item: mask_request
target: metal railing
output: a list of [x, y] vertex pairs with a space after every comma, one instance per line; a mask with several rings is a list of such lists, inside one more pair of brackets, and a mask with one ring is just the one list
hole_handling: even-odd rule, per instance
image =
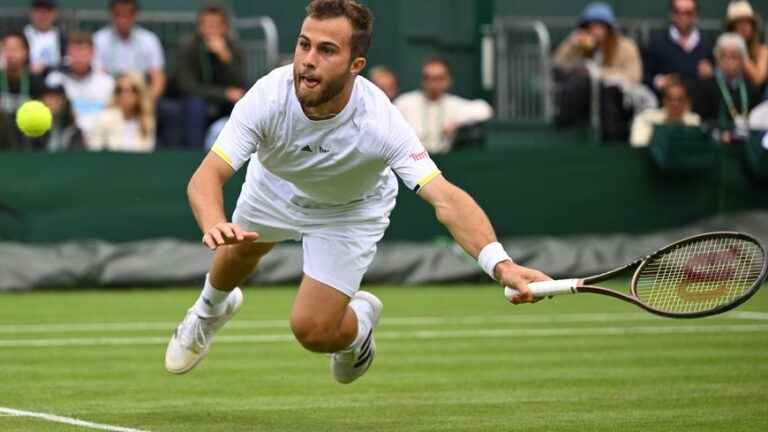
[[[275, 23], [269, 16], [260, 16], [256, 17], [233, 17], [231, 24], [233, 35], [245, 52], [246, 68], [246, 78], [252, 83], [279, 64], [278, 33]], [[177, 49], [186, 36], [196, 32], [197, 13], [193, 11], [141, 11], [137, 23], [156, 34], [163, 45], [166, 55], [166, 70], [173, 70]], [[110, 23], [109, 13], [105, 10], [69, 9], [61, 8], [58, 25], [65, 31], [80, 30], [95, 31]], [[0, 33], [13, 29], [20, 29], [27, 21], [28, 10], [24, 8], [0, 8]]]
[[[555, 111], [554, 90], [551, 57], [554, 46], [566, 37], [575, 28], [575, 19], [568, 17], [548, 17], [504, 16], [495, 18], [493, 25], [483, 30], [483, 85], [486, 90], [494, 90], [497, 118], [502, 121], [552, 123]], [[621, 19], [620, 25], [624, 34], [634, 39], [641, 47], [647, 45], [652, 32], [665, 29], [670, 24], [666, 18], [649, 18], [645, 19]], [[703, 34], [711, 40], [722, 29], [722, 21], [715, 19], [700, 19], [698, 25]], [[596, 101], [590, 105], [592, 128], [600, 128], [599, 97], [593, 97]], [[591, 93], [595, 93], [595, 84]]]
[[[500, 120], [516, 121], [551, 121], [554, 111], [551, 66], [550, 56], [551, 46], [549, 31], [544, 23], [538, 20], [522, 21], [509, 17], [498, 17], [494, 24], [492, 37], [496, 48], [491, 51], [495, 57], [495, 61], [484, 61], [485, 67], [494, 70], [497, 115]], [[490, 72], [484, 72], [485, 77], [490, 76]]]

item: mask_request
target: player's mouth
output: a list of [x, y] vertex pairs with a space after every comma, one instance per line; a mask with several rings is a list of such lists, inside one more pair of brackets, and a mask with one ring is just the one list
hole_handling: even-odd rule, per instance
[[309, 89], [313, 89], [319, 85], [321, 81], [321, 80], [316, 77], [309, 75], [300, 75], [300, 83], [304, 85], [305, 87]]

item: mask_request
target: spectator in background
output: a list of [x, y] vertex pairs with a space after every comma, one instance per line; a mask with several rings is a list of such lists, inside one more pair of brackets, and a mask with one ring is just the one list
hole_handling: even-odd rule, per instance
[[618, 24], [612, 9], [607, 3], [596, 2], [588, 5], [583, 12], [579, 20], [579, 27], [557, 48], [554, 58], [554, 65], [565, 71], [581, 68], [588, 61], [594, 62], [599, 66], [602, 78], [616, 77], [628, 81], [638, 83], [642, 81], [642, 63], [638, 49], [634, 42], [619, 33]]
[[687, 126], [700, 126], [701, 120], [698, 115], [690, 111], [690, 100], [686, 86], [678, 80], [667, 81], [667, 85], [663, 90], [664, 95], [663, 102], [663, 107], [660, 109], [648, 109], [636, 116], [633, 122], [631, 131], [630, 144], [634, 147], [643, 147], [648, 145], [652, 137], [655, 126], [661, 124], [677, 124]]
[[100, 114], [110, 102], [115, 83], [111, 76], [93, 66], [94, 48], [91, 34], [86, 32], [74, 32], [69, 35], [67, 47], [68, 66], [58, 71], [51, 72], [46, 78], [46, 85], [50, 87], [62, 86], [71, 104], [72, 110], [78, 127], [88, 137], [95, 126]]
[[404, 94], [396, 99], [395, 104], [407, 121], [414, 129], [417, 135], [429, 153], [436, 154], [450, 152], [458, 127], [488, 121], [493, 115], [493, 111], [489, 104], [482, 100], [469, 100], [447, 93], [452, 85], [452, 76], [449, 64], [441, 58], [433, 57], [425, 61], [422, 68], [422, 89]]
[[728, 7], [726, 21], [726, 31], [735, 33], [739, 35], [744, 39], [747, 49], [748, 54], [745, 59], [743, 64], [744, 74], [747, 80], [760, 89], [763, 89], [768, 79], [768, 49], [761, 39], [761, 24], [751, 5], [748, 1], [739, 0], [731, 2]]
[[43, 81], [38, 75], [31, 73], [28, 66], [29, 62], [29, 45], [23, 33], [11, 30], [2, 37], [2, 58], [5, 68], [0, 70], [0, 115], [4, 118], [2, 122], [3, 130], [0, 134], [0, 146], [9, 149], [29, 150], [40, 149], [42, 145], [42, 141], [38, 139], [31, 139], [24, 136], [17, 128], [15, 122], [15, 114], [20, 105], [31, 99], [37, 99], [41, 95], [43, 87]]
[[230, 27], [227, 13], [222, 7], [211, 5], [200, 10], [197, 19], [197, 33], [179, 48], [176, 78], [180, 93], [184, 98], [183, 104], [185, 140], [186, 145], [202, 149], [207, 125], [219, 119], [228, 117], [237, 101], [244, 95], [246, 90], [245, 63], [243, 51], [229, 36]]
[[111, 0], [109, 4], [112, 24], [97, 31], [94, 36], [95, 52], [95, 59], [98, 67], [102, 68], [114, 77], [129, 72], [137, 72], [146, 75], [151, 87], [151, 94], [156, 101], [163, 95], [166, 84], [166, 76], [164, 70], [164, 55], [161, 43], [155, 34], [135, 24], [139, 8], [138, 0]]
[[371, 68], [368, 74], [368, 78], [387, 95], [391, 102], [396, 99], [400, 92], [397, 77], [393, 70], [385, 66], [376, 66]]
[[747, 54], [747, 47], [742, 37], [734, 33], [725, 33], [719, 37], [715, 49], [716, 67], [713, 78], [699, 82], [694, 91], [694, 111], [700, 115], [704, 121], [714, 128], [716, 137], [725, 143], [744, 140], [748, 135], [749, 130], [748, 119], [750, 111], [757, 103], [759, 99], [757, 89], [752, 83], [745, 79], [744, 68], [745, 58]]
[[167, 79], [164, 69], [165, 61], [163, 49], [159, 39], [154, 33], [135, 24], [140, 5], [137, 0], [110, 0], [111, 25], [101, 29], [94, 36], [96, 51], [96, 64], [114, 76], [129, 72], [137, 72], [144, 75], [150, 87], [154, 105], [157, 109], [158, 125], [158, 138], [167, 147], [184, 147], [184, 124], [181, 104], [172, 99], [162, 98], [165, 91]]
[[600, 138], [611, 141], [625, 141], [629, 134], [629, 126], [632, 116], [632, 110], [626, 108], [625, 101], [631, 101], [636, 112], [658, 105], [655, 96], [641, 84], [643, 70], [639, 52], [634, 42], [619, 33], [617, 20], [610, 6], [605, 3], [598, 2], [587, 5], [579, 19], [578, 28], [567, 37], [556, 50], [553, 61], [555, 68], [557, 111], [554, 123], [559, 127], [580, 126], [589, 123], [592, 79], [589, 69], [593, 67], [598, 71], [600, 90]]
[[30, 22], [24, 28], [24, 33], [30, 45], [30, 68], [33, 73], [44, 74], [50, 70], [59, 67], [63, 62], [66, 39], [62, 31], [54, 25], [58, 15], [57, 4], [56, 0], [32, 0], [29, 18]]
[[45, 141], [45, 149], [50, 152], [77, 150], [85, 148], [83, 135], [81, 131], [77, 126], [70, 103], [66, 96], [64, 88], [59, 86], [45, 88], [41, 97], [41, 101], [50, 109], [53, 117], [52, 125], [50, 130], [42, 137]]
[[645, 71], [644, 75], [647, 85], [660, 93], [671, 81], [680, 80], [687, 83], [702, 79], [711, 78], [713, 73], [712, 43], [705, 40], [697, 26], [699, 9], [698, 0], [671, 0], [670, 5], [670, 14], [671, 24], [667, 30], [652, 33], [644, 57]]
[[125, 152], [152, 152], [155, 147], [155, 132], [156, 126], [154, 104], [154, 99], [142, 75], [135, 73], [126, 73], [118, 78], [115, 88], [113, 101], [109, 108], [101, 113], [91, 137], [87, 141], [90, 150], [101, 150]]

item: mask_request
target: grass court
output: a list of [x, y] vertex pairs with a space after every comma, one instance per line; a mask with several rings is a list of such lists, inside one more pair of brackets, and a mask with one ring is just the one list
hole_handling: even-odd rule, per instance
[[505, 303], [500, 287], [488, 286], [367, 287], [385, 301], [383, 317], [377, 332], [377, 357], [369, 373], [349, 387], [332, 381], [327, 357], [306, 352], [291, 338], [287, 318], [295, 289], [254, 287], [245, 290], [245, 303], [239, 315], [218, 336], [207, 359], [185, 376], [172, 376], [163, 370], [164, 349], [172, 330], [199, 293], [197, 289], [46, 292], [0, 295], [0, 432], [95, 430], [43, 419], [9, 414], [9, 409], [69, 417], [127, 431], [626, 431], [768, 431], [768, 290], [764, 289], [742, 307], [718, 317], [694, 320], [674, 320], [654, 317], [632, 306], [599, 295], [569, 296], [518, 307]]

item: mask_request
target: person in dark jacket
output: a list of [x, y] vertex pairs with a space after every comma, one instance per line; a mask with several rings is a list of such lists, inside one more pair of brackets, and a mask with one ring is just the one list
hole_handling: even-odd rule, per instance
[[671, 22], [669, 28], [663, 31], [652, 33], [649, 43], [644, 53], [645, 83], [658, 93], [673, 81], [678, 80], [688, 84], [700, 79], [707, 79], [712, 77], [713, 69], [712, 45], [702, 34], [697, 27], [699, 6], [697, 0], [670, 0], [670, 16]]
[[176, 79], [180, 94], [183, 98], [185, 125], [188, 146], [202, 148], [206, 125], [218, 119], [228, 116], [235, 104], [245, 93], [245, 63], [243, 51], [229, 35], [229, 19], [225, 10], [219, 6], [211, 5], [203, 8], [198, 14], [197, 33], [181, 46], [178, 54]]

